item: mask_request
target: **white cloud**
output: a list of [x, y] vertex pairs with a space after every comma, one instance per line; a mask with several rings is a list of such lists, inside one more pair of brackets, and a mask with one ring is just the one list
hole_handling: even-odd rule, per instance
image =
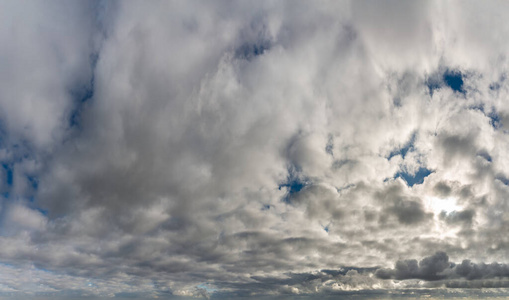
[[[0, 58], [2, 62], [0, 97], [1, 216], [0, 259], [18, 274], [35, 273], [32, 279], [0, 288], [31, 293], [40, 291], [36, 280], [62, 278], [61, 283], [47, 286], [57, 296], [69, 292], [103, 296], [142, 291], [134, 296], [174, 294], [184, 296], [271, 294], [298, 294], [431, 287], [432, 283], [409, 281], [398, 283], [374, 277], [376, 267], [392, 268], [393, 262], [427, 257], [439, 250], [449, 253], [452, 262], [468, 258], [481, 262], [503, 261], [507, 238], [499, 234], [508, 228], [506, 199], [509, 191], [507, 168], [507, 78], [506, 45], [505, 4], [421, 2], [376, 4], [364, 2], [248, 2], [124, 2], [0, 4]], [[449, 87], [443, 74], [455, 71], [464, 83], [460, 92]], [[347, 266], [357, 268], [334, 275], [325, 272]], [[306, 274], [315, 279], [302, 281], [296, 274]], [[279, 279], [262, 289], [263, 282], [269, 279]], [[450, 201], [443, 215], [441, 201]]]

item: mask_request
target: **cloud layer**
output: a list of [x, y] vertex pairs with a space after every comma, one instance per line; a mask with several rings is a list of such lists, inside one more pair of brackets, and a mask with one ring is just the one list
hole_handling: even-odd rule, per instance
[[508, 4], [497, 2], [470, 3], [442, 2], [288, 1], [228, 2], [109, 1], [32, 3], [0, 1], [0, 265], [0, 295], [12, 297], [215, 297], [305, 295], [311, 297], [337, 294], [382, 293], [415, 289], [447, 294], [449, 290], [490, 287], [495, 295], [508, 286], [507, 247], [509, 181], [507, 80]]

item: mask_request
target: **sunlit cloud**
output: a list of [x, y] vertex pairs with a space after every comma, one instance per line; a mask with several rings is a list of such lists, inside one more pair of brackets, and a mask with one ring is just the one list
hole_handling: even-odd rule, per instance
[[507, 253], [509, 222], [508, 92], [509, 3], [490, 1], [464, 3], [436, 1], [393, 2], [339, 1], [174, 2], [106, 1], [69, 2], [56, 0], [43, 3], [24, 1], [0, 2], [0, 299], [138, 298], [284, 299], [296, 296], [312, 299], [425, 295], [440, 298], [458, 295], [475, 297], [506, 296], [509, 286]]

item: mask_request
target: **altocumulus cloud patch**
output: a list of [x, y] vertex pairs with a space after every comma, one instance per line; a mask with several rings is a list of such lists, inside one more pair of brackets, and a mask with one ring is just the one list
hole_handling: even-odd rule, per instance
[[508, 4], [499, 2], [464, 3], [460, 6], [441, 1], [384, 3], [357, 1], [294, 2], [167, 2], [105, 1], [71, 2], [54, 0], [47, 3], [0, 1], [0, 296], [7, 299], [136, 298], [286, 299], [298, 296], [304, 299], [419, 297], [506, 297], [509, 291], [507, 248], [509, 183], [507, 80]]

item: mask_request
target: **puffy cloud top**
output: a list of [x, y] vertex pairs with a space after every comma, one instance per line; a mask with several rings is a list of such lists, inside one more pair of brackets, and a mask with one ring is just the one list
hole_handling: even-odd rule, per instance
[[476, 294], [471, 288], [492, 288], [491, 293], [502, 296], [509, 284], [507, 267], [509, 174], [508, 95], [509, 4], [494, 1], [457, 3], [453, 1], [372, 2], [364, 1], [266, 1], [246, 2], [104, 1], [72, 2], [55, 0], [44, 4], [30, 1], [0, 2], [0, 297], [86, 297], [190, 298], [280, 297], [297, 294], [306, 297], [378, 295], [413, 290], [433, 296], [454, 293]]

